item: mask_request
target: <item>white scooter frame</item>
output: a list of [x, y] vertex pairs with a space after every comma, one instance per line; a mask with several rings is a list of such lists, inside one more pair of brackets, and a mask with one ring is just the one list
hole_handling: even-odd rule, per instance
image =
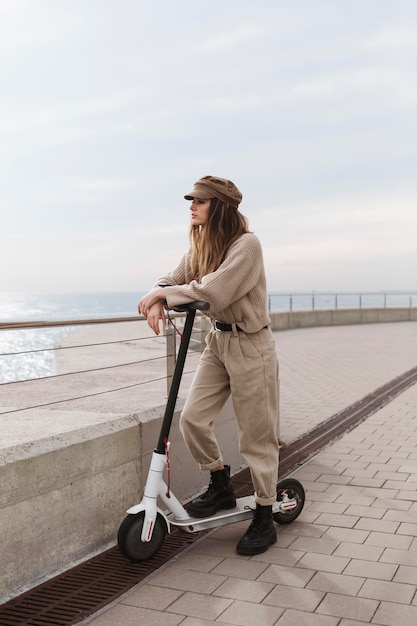
[[[169, 466], [169, 445], [168, 438], [194, 321], [197, 310], [207, 310], [210, 306], [204, 302], [194, 302], [174, 309], [187, 313], [181, 341], [157, 447], [153, 453], [142, 502], [127, 509], [127, 515], [120, 526], [118, 533], [118, 545], [122, 553], [132, 561], [140, 561], [148, 559], [158, 551], [172, 525], [191, 533], [225, 525], [252, 518], [255, 506], [254, 495], [237, 498], [235, 507], [204, 518], [192, 518], [166, 484], [163, 477], [165, 471]], [[273, 516], [275, 521], [280, 524], [290, 523], [299, 516], [304, 506], [305, 494], [302, 485], [296, 479], [288, 478], [277, 483], [277, 500], [273, 506]], [[158, 506], [158, 497], [169, 512], [167, 514]]]

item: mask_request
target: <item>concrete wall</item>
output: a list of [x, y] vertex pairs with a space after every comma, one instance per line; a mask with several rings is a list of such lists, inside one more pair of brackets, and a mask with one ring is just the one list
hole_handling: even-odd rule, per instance
[[[32, 445], [23, 445], [8, 449], [2, 456], [0, 464], [0, 532], [1, 542], [0, 603], [81, 562], [115, 544], [118, 528], [126, 513], [126, 509], [140, 501], [152, 453], [157, 442], [164, 406], [148, 411], [41, 440]], [[177, 411], [171, 432], [171, 451], [172, 481], [176, 496], [184, 502], [203, 489], [208, 475], [199, 471], [186, 449], [179, 431]], [[230, 402], [224, 407], [219, 424], [218, 435], [234, 473], [243, 466], [243, 460], [238, 453], [234, 414]], [[183, 402], [179, 400], [178, 410]]]
[[387, 323], [392, 322], [417, 321], [417, 308], [362, 308], [364, 309], [314, 310], [287, 312], [275, 312], [271, 313], [272, 330], [285, 330], [297, 328], [321, 326], [344, 325], [370, 323]]

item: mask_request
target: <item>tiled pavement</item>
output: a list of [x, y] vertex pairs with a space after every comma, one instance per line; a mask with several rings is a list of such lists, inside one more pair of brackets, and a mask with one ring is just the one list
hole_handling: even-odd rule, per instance
[[[278, 543], [261, 555], [242, 557], [235, 554], [235, 545], [247, 526], [247, 522], [215, 529], [117, 601], [82, 623], [97, 626], [165, 625], [200, 626], [214, 625], [347, 626], [370, 624], [385, 626], [416, 626], [417, 617], [417, 385], [413, 385], [358, 426], [322, 451], [292, 475], [302, 482], [306, 490], [306, 505], [300, 517], [290, 525], [278, 527]], [[282, 435], [291, 440], [388, 381], [417, 365], [417, 323], [408, 323], [298, 330], [276, 334], [281, 370]]]

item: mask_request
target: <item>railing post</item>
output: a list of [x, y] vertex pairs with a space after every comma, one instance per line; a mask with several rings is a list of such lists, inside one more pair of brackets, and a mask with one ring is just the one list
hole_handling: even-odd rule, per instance
[[335, 308], [337, 311], [338, 307], [338, 294], [335, 294]]
[[292, 294], [290, 294], [289, 299], [289, 309], [291, 313], [293, 310], [293, 298]]
[[312, 297], [312, 309], [314, 312], [315, 308], [315, 295], [313, 292]]
[[167, 395], [170, 389], [174, 370], [176, 362], [176, 332], [174, 328], [170, 325], [166, 325], [164, 329], [164, 333], [166, 337], [166, 365], [167, 387]]
[[362, 309], [362, 294], [359, 294], [359, 309]]

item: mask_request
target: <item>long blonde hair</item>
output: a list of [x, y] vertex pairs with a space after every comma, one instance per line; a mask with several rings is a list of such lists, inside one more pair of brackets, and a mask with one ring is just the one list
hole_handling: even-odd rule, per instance
[[207, 222], [202, 226], [191, 225], [190, 231], [191, 253], [191, 267], [193, 279], [201, 281], [202, 277], [216, 270], [224, 260], [231, 245], [243, 234], [249, 232], [247, 218], [236, 209], [224, 203], [216, 198], [211, 199]]

